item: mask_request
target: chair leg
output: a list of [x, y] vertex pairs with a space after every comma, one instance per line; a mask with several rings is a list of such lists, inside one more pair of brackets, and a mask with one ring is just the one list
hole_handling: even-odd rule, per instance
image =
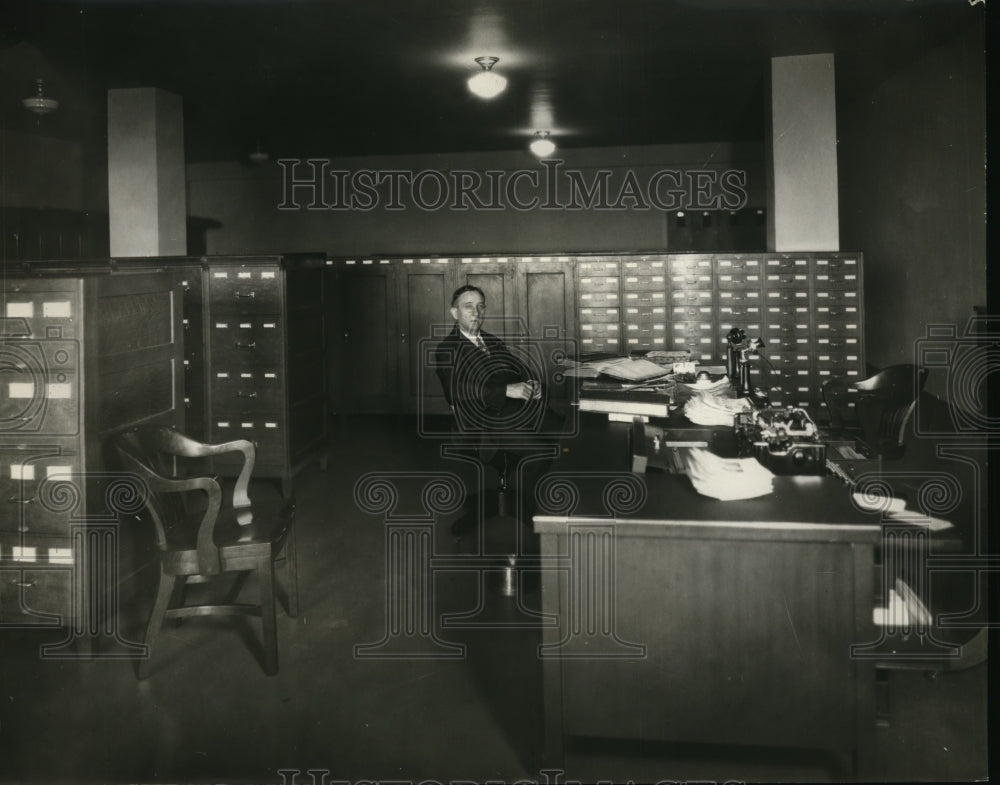
[[160, 579], [156, 597], [147, 626], [144, 642], [146, 647], [146, 656], [138, 662], [137, 674], [139, 679], [145, 679], [148, 675], [150, 663], [155, 643], [160, 631], [166, 611], [169, 607], [171, 598], [178, 589], [183, 589], [183, 580], [178, 587], [176, 576], [167, 575], [161, 572]]
[[293, 618], [297, 617], [299, 610], [297, 576], [296, 536], [294, 526], [289, 532], [284, 547], [284, 553], [286, 568], [285, 592], [286, 596], [286, 610], [289, 616]]
[[274, 563], [269, 554], [258, 559], [257, 569], [260, 586], [260, 597], [264, 662], [264, 670], [267, 675], [275, 675], [278, 670], [277, 633], [276, 629], [275, 608]]

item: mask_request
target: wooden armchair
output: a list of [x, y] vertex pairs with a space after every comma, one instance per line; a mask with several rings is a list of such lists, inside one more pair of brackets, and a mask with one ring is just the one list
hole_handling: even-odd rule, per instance
[[[287, 566], [285, 597], [288, 616], [297, 616], [297, 578], [293, 528], [294, 502], [278, 497], [251, 502], [247, 491], [255, 460], [255, 447], [250, 441], [240, 440], [214, 445], [203, 444], [165, 426], [147, 425], [125, 431], [115, 437], [114, 444], [125, 470], [132, 472], [146, 483], [145, 508], [154, 525], [156, 542], [160, 555], [160, 582], [144, 639], [149, 651], [138, 667], [138, 678], [145, 678], [163, 620], [216, 614], [261, 616], [263, 637], [263, 670], [270, 676], [279, 670], [275, 615], [275, 562], [282, 559]], [[222, 485], [212, 476], [184, 476], [178, 472], [187, 459], [199, 459], [231, 452], [242, 452], [245, 462], [233, 488], [230, 503], [224, 505]], [[223, 604], [185, 605], [186, 585], [224, 579], [234, 581]], [[245, 578], [256, 571], [260, 593], [259, 604], [236, 603]]]
[[888, 367], [865, 380], [851, 383], [840, 377], [829, 379], [824, 384], [822, 390], [830, 418], [831, 427], [836, 431], [853, 434], [864, 448], [873, 455], [891, 459], [902, 457], [905, 447], [905, 435], [919, 396], [922, 391], [928, 375], [928, 369], [908, 364], [901, 364]]

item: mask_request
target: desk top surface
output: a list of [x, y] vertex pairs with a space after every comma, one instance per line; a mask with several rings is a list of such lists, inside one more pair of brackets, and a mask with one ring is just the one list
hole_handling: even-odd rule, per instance
[[630, 472], [630, 423], [610, 423], [606, 417], [583, 415], [578, 434], [563, 441], [560, 457], [540, 480], [536, 492], [537, 508], [533, 526], [539, 534], [559, 532], [574, 524], [614, 524], [616, 530], [651, 536], [707, 536], [738, 539], [772, 538], [877, 541], [882, 528], [881, 514], [860, 510], [853, 502], [851, 489], [833, 476], [774, 476], [772, 492], [752, 499], [722, 501], [698, 494], [686, 476], [649, 468], [643, 475]]

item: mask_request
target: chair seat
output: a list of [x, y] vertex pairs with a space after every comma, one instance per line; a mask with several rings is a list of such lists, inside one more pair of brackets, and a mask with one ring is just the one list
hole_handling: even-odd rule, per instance
[[[213, 533], [213, 540], [219, 550], [222, 572], [254, 568], [258, 557], [279, 551], [288, 535], [294, 517], [295, 503], [279, 498], [262, 501], [255, 500], [251, 509], [231, 508], [220, 510]], [[197, 529], [191, 525], [170, 528], [167, 533], [168, 543], [162, 557], [162, 569], [167, 575], [193, 575], [201, 573], [196, 544], [193, 534]], [[201, 511], [195, 510], [189, 516], [190, 522], [196, 523], [201, 517]], [[247, 524], [240, 523], [249, 515], [253, 520]]]

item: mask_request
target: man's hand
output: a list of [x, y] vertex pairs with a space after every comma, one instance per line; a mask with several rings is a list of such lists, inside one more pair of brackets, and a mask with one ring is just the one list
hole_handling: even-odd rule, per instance
[[535, 380], [529, 380], [525, 382], [519, 382], [508, 384], [506, 388], [506, 397], [516, 399], [520, 399], [528, 401], [540, 399], [542, 394], [542, 388], [540, 383]]

